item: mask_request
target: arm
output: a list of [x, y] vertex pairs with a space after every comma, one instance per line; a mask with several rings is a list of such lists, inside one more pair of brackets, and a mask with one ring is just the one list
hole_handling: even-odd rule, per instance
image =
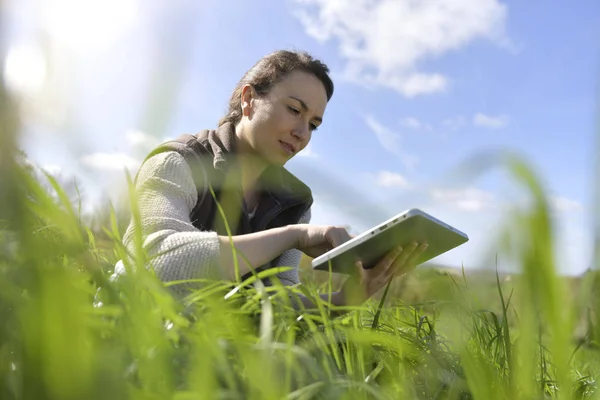
[[[295, 285], [300, 283], [299, 272], [299, 267], [302, 256], [302, 252], [295, 248], [291, 248], [280, 255], [274, 263], [274, 267], [294, 267], [290, 270], [281, 272], [276, 275], [276, 278], [280, 280], [282, 284], [288, 286]], [[301, 216], [297, 224], [309, 224], [312, 216], [312, 212], [310, 208]]]
[[[151, 263], [159, 278], [165, 281], [205, 278], [212, 279], [233, 279], [235, 275], [234, 266], [234, 259], [229, 238], [225, 236], [220, 236], [215, 232], [201, 231], [195, 228], [190, 220], [190, 213], [197, 201], [197, 191], [190, 168], [184, 158], [176, 152], [167, 152], [157, 154], [146, 161], [140, 169], [136, 183], [144, 250], [152, 257]], [[263, 265], [294, 246], [297, 240], [298, 231], [285, 228], [277, 228], [271, 230], [233, 237], [233, 243], [239, 252], [243, 253], [253, 266]], [[136, 227], [132, 220], [122, 240], [131, 253], [135, 247], [133, 238]], [[241, 274], [248, 272], [250, 268], [238, 253], [238, 260]], [[178, 285], [174, 288], [181, 289], [182, 285]]]
[[[279, 280], [285, 285], [292, 285], [299, 284], [300, 282], [298, 270], [302, 254], [302, 252], [296, 249], [290, 249], [280, 256], [275, 265], [278, 266], [290, 266], [295, 267], [291, 270], [282, 272], [276, 275]], [[336, 306], [344, 306], [345, 303], [342, 292], [333, 292], [331, 296], [331, 303]], [[299, 294], [298, 297], [303, 307], [308, 310], [316, 309], [316, 305], [307, 297]], [[298, 223], [301, 224], [309, 224], [312, 216], [311, 208], [309, 209], [301, 218]], [[319, 297], [325, 301], [329, 301], [329, 294], [323, 294]], [[293, 301], [294, 306], [297, 310], [300, 306], [297, 302]]]
[[[235, 246], [239, 272], [241, 276], [251, 271], [251, 267], [255, 268], [267, 263], [294, 246], [297, 240], [298, 234], [297, 230], [286, 227], [280, 227], [244, 235], [232, 236], [230, 241], [229, 237], [225, 236], [219, 236], [220, 254], [220, 263], [224, 273], [228, 279], [235, 279], [235, 266], [234, 262], [235, 258], [231, 248], [231, 240]], [[249, 261], [249, 265], [244, 258]]]

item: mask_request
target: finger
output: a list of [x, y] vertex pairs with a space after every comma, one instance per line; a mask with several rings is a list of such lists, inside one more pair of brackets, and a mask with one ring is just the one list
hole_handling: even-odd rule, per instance
[[352, 275], [359, 278], [359, 280], [362, 280], [364, 276], [366, 270], [365, 269], [363, 266], [363, 264], [360, 260], [356, 260], [354, 263], [354, 270], [352, 274], [350, 275]]
[[339, 243], [340, 244], [342, 244], [352, 239], [352, 237], [348, 232], [347, 230], [343, 228], [339, 228], [336, 232], [337, 240]]
[[423, 253], [427, 249], [428, 245], [427, 243], [423, 243], [419, 246], [413, 251], [404, 263], [404, 264], [400, 266], [400, 272], [404, 273], [408, 272], [413, 269], [417, 266], [418, 259]]
[[336, 228], [331, 230], [327, 236], [327, 238], [332, 247], [334, 248], [348, 241], [352, 238], [345, 228]]
[[418, 243], [416, 242], [412, 242], [403, 252], [396, 257], [391, 268], [394, 270], [396, 270], [404, 265], [410, 257], [418, 247]]
[[384, 285], [385, 285], [391, 280], [401, 275], [398, 271], [394, 271], [391, 267], [388, 271], [380, 277], [382, 287]]
[[397, 246], [386, 254], [383, 258], [378, 261], [374, 267], [368, 270], [368, 274], [372, 277], [378, 276], [386, 272], [393, 264], [395, 259], [404, 251], [402, 246]]
[[395, 260], [402, 256], [407, 250], [407, 249], [400, 245], [388, 253], [383, 264], [384, 265], [386, 269], [388, 269], [392, 266], [393, 266]]
[[414, 250], [410, 256], [407, 261], [407, 264], [411, 265], [416, 264], [416, 263], [418, 259], [424, 252], [428, 247], [428, 243], [421, 243], [421, 244], [418, 248]]
[[390, 274], [395, 275], [400, 275], [406, 272], [410, 269], [408, 263], [412, 256], [418, 248], [418, 243], [414, 242], [408, 246], [406, 250], [395, 259], [392, 266], [390, 268]]
[[364, 274], [365, 269], [364, 269], [362, 261], [358, 260], [355, 263], [355, 268], [357, 273], [362, 276], [363, 272]]

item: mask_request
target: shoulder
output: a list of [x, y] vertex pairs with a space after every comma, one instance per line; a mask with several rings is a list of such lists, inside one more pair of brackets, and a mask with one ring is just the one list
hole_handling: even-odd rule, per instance
[[176, 198], [184, 199], [188, 207], [193, 207], [197, 201], [198, 195], [198, 189], [191, 170], [183, 156], [176, 152], [170, 151], [156, 154], [147, 159], [142, 165], [139, 170], [136, 177], [135, 184], [136, 192], [146, 200], [149, 195], [155, 202], [164, 201], [172, 201]]
[[172, 140], [167, 141], [154, 148], [145, 158], [136, 179], [143, 178], [144, 175], [166, 174], [170, 176], [174, 173], [183, 173], [190, 176], [196, 186], [201, 187], [205, 186], [208, 179], [208, 174], [211, 169], [213, 158], [211, 152], [207, 150], [202, 140], [206, 135], [205, 131], [201, 131], [198, 135], [184, 134]]
[[189, 175], [191, 178], [191, 170], [183, 155], [175, 151], [166, 151], [151, 155], [146, 159], [140, 167], [137, 178], [137, 182], [140, 183], [151, 177], [163, 177], [163, 178]]

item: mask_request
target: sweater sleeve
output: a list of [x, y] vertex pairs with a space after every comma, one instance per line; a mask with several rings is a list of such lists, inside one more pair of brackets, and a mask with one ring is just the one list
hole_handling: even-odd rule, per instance
[[[298, 270], [302, 254], [302, 252], [296, 249], [291, 249], [284, 252], [273, 264], [276, 267], [293, 267], [292, 270], [280, 272], [276, 276], [281, 282], [284, 285], [294, 285], [300, 283], [299, 274]], [[309, 208], [305, 214], [301, 218], [298, 223], [301, 224], [308, 224], [311, 219], [311, 209]]]
[[[183, 156], [175, 152], [163, 152], [149, 158], [140, 168], [136, 184], [143, 242], [143, 246], [151, 259], [151, 265], [160, 280], [165, 282], [177, 280], [196, 279], [224, 279], [218, 264], [219, 250], [217, 232], [199, 230], [190, 222], [190, 214], [197, 202], [197, 192], [191, 170]], [[132, 219], [125, 233], [123, 241], [129, 253], [133, 253], [135, 246], [134, 241], [136, 226]], [[191, 286], [179, 284], [172, 287], [175, 292], [181, 293]]]

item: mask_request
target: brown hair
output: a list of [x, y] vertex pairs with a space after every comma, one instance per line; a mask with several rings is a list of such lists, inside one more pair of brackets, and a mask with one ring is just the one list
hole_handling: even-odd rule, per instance
[[329, 69], [325, 64], [320, 61], [315, 59], [308, 53], [303, 51], [297, 51], [279, 50], [267, 55], [262, 58], [251, 68], [246, 72], [236, 86], [229, 101], [229, 105], [228, 113], [219, 122], [219, 126], [229, 122], [235, 125], [241, 120], [241, 95], [243, 86], [247, 84], [251, 84], [259, 95], [264, 95], [268, 93], [274, 85], [278, 83], [291, 73], [297, 71], [301, 71], [309, 73], [318, 78], [323, 84], [325, 88], [328, 102], [331, 99], [334, 89], [333, 83], [329, 76]]

